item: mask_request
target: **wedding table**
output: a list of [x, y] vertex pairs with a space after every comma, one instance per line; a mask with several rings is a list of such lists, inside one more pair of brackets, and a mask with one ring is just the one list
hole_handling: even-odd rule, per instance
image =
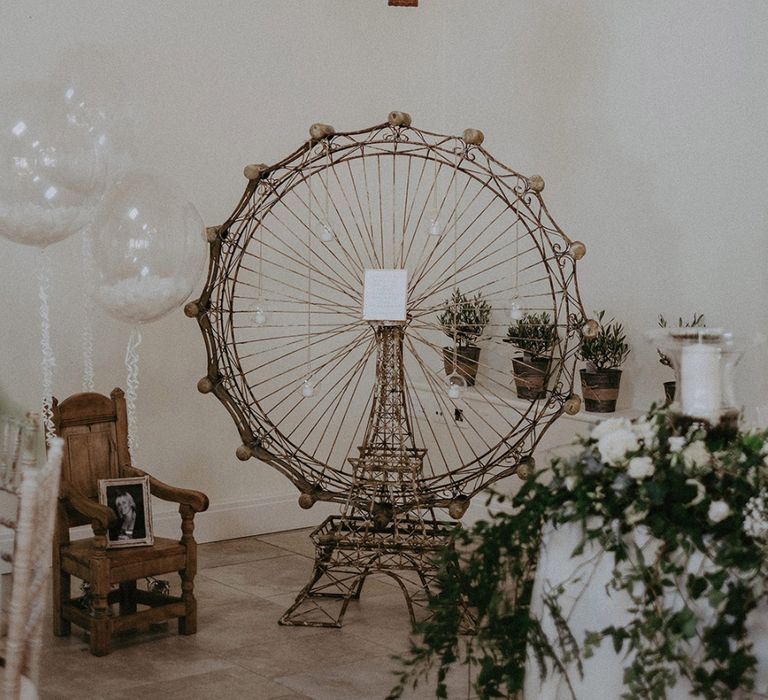
[[[532, 612], [539, 617], [550, 641], [556, 639], [555, 624], [544, 603], [544, 594], [566, 580], [565, 593], [559, 597], [563, 613], [577, 642], [582, 646], [586, 631], [598, 631], [610, 625], [619, 626], [627, 624], [632, 618], [628, 610], [632, 603], [627, 593], [607, 588], [611, 580], [614, 565], [613, 554], [604, 552], [597, 544], [586, 545], [583, 553], [571, 556], [581, 539], [581, 524], [568, 523], [556, 529], [550, 525], [544, 534], [533, 591]], [[529, 657], [526, 667], [525, 700], [605, 700], [618, 700], [626, 690], [623, 681], [623, 670], [626, 663], [626, 646], [617, 655], [609, 638], [605, 639], [590, 658], [583, 658], [583, 675], [579, 674], [574, 661], [567, 665], [567, 675], [550, 671], [542, 682], [536, 661]], [[768, 604], [763, 604], [751, 614], [749, 621], [750, 637], [758, 661], [754, 692], [747, 695], [734, 694], [734, 698], [753, 698], [768, 697]], [[691, 686], [687, 679], [681, 677], [667, 695], [668, 700], [688, 700], [692, 697]], [[656, 545], [643, 527], [638, 527], [634, 534], [635, 541], [646, 553]], [[692, 566], [700, 566], [701, 559], [690, 562]], [[664, 601], [673, 604], [678, 601]]]

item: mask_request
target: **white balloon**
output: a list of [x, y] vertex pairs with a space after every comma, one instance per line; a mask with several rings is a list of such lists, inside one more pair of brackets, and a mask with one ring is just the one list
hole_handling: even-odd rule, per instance
[[10, 89], [11, 98], [0, 101], [0, 235], [19, 243], [43, 248], [78, 231], [91, 221], [105, 186], [106, 176], [106, 135], [73, 87], [53, 84], [23, 83]]
[[94, 222], [95, 299], [114, 318], [131, 323], [145, 323], [158, 319], [183, 304], [198, 282], [206, 252], [205, 226], [198, 212], [174, 185], [156, 175], [141, 171], [127, 172], [107, 193]]

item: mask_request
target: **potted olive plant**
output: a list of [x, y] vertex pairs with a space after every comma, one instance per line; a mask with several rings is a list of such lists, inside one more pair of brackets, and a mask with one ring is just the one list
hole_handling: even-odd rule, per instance
[[583, 339], [579, 351], [579, 357], [586, 362], [586, 368], [580, 371], [582, 390], [586, 410], [603, 413], [615, 411], [620, 386], [621, 372], [620, 368], [628, 356], [630, 349], [622, 325], [614, 320], [604, 321], [605, 310], [596, 313], [599, 328], [595, 337]]
[[470, 387], [474, 385], [478, 369], [480, 350], [476, 343], [489, 321], [492, 307], [484, 298], [481, 291], [469, 298], [456, 287], [451, 297], [444, 302], [444, 310], [438, 317], [438, 321], [444, 333], [453, 340], [453, 346], [443, 348], [444, 367], [447, 377], [457, 373]]
[[[684, 322], [680, 316], [678, 322], [678, 327], [683, 328], [705, 327], [704, 314], [700, 314], [694, 313], [691, 322]], [[676, 388], [676, 382], [674, 380], [664, 382], [665, 401], [667, 405], [674, 401]], [[664, 366], [672, 368], [672, 364], [670, 359], [667, 355], [657, 348], [660, 363]], [[658, 326], [662, 328], [668, 328], [668, 323], [664, 316], [660, 314], [658, 320]]]
[[514, 322], [508, 327], [506, 336], [503, 341], [512, 344], [522, 352], [522, 356], [513, 358], [513, 366], [517, 395], [520, 399], [535, 400], [545, 397], [551, 357], [551, 350], [557, 338], [557, 328], [548, 312], [539, 313], [525, 313], [521, 319]]

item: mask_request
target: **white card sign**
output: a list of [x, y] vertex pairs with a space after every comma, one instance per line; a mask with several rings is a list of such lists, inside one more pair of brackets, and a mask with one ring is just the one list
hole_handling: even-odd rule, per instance
[[365, 269], [363, 303], [363, 320], [372, 321], [397, 322], [406, 321], [406, 306], [408, 278], [406, 269]]

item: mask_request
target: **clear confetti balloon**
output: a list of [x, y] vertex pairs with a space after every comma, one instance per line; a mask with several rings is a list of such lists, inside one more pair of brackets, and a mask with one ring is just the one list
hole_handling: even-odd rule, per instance
[[70, 85], [47, 83], [25, 83], [14, 86], [8, 93], [13, 98], [0, 101], [0, 235], [15, 242], [44, 248], [79, 231], [92, 220], [106, 182], [108, 138], [105, 130], [85, 104], [77, 90]]
[[150, 322], [163, 316], [183, 304], [198, 282], [206, 252], [205, 226], [197, 210], [172, 183], [156, 175], [140, 171], [132, 171], [127, 173], [108, 190], [94, 222], [95, 300], [113, 317], [133, 324]]
[[106, 138], [108, 150], [108, 176], [111, 181], [117, 179], [131, 168], [132, 154], [135, 149], [137, 138], [138, 109], [133, 90], [126, 78], [126, 69], [118, 51], [113, 47], [93, 42], [87, 42], [67, 47], [58, 58], [59, 67], [55, 78], [56, 82], [76, 91], [79, 106], [88, 113], [89, 120], [93, 122]]

